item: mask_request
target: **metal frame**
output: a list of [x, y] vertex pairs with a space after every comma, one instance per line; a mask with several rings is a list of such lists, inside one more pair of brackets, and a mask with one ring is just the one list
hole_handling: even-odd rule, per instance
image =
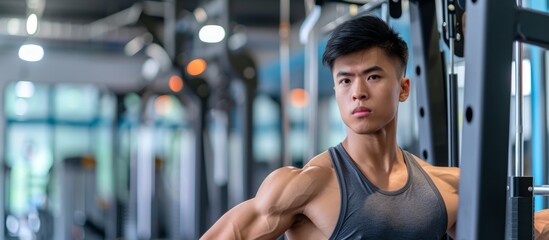
[[437, 166], [448, 166], [448, 140], [445, 89], [445, 78], [443, 60], [439, 46], [439, 41], [440, 35], [438, 31], [436, 15], [436, 5], [434, 1], [419, 1], [415, 0], [410, 2], [411, 36], [415, 67], [413, 68], [416, 82], [418, 118], [419, 135], [419, 154], [425, 160]]
[[531, 44], [549, 46], [549, 34], [545, 29], [549, 21], [549, 14], [518, 8], [512, 0], [486, 0], [480, 1], [472, 0], [467, 3], [467, 22], [475, 24], [468, 24], [465, 35], [466, 77], [464, 102], [465, 112], [464, 116], [461, 173], [459, 188], [460, 196], [457, 231], [458, 239], [503, 239], [505, 235], [505, 225], [508, 159], [509, 125], [511, 78], [512, 44], [517, 39]]
[[[547, 165], [545, 162], [547, 155], [547, 151], [544, 146], [547, 144], [547, 118], [546, 89], [544, 65], [545, 61], [544, 51], [538, 47], [532, 47], [530, 50], [530, 55], [532, 66], [532, 94], [532, 174], [534, 178], [534, 185], [540, 185], [547, 182]], [[547, 202], [545, 198], [541, 197], [534, 198], [535, 211], [547, 208]], [[547, 2], [543, 1], [532, 2], [531, 4], [532, 9], [547, 10]]]

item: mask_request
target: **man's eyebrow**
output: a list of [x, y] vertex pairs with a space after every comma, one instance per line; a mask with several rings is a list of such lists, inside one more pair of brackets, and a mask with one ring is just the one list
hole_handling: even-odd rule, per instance
[[[379, 71], [383, 71], [383, 67], [382, 69], [381, 67], [376, 65], [377, 66], [373, 66], [364, 70], [363, 70], [361, 74], [365, 75], [370, 73], [372, 72]], [[352, 73], [343, 71], [339, 71], [336, 75], [336, 77], [346, 76], [350, 76], [355, 75]]]

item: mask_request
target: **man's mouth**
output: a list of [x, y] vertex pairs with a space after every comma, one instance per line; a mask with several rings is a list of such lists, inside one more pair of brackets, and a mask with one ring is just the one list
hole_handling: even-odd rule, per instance
[[370, 108], [359, 106], [352, 111], [352, 115], [359, 117], [363, 117], [367, 116], [372, 112]]

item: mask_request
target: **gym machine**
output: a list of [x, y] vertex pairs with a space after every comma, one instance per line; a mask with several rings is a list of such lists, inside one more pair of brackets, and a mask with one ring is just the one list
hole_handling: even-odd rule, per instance
[[90, 156], [84, 156], [80, 157], [71, 157], [67, 158], [62, 161], [62, 171], [58, 173], [63, 186], [61, 190], [61, 203], [62, 209], [59, 223], [61, 226], [63, 239], [105, 239], [107, 235], [105, 223], [105, 217], [109, 209], [107, 205], [101, 205], [97, 198], [96, 175], [96, 159]]
[[[458, 216], [458, 239], [503, 239], [506, 233], [505, 224], [507, 185], [511, 196], [511, 202], [514, 206], [512, 214], [518, 218], [515, 222], [516, 232], [510, 235], [514, 238], [532, 238], [532, 180], [522, 176], [521, 167], [517, 168], [509, 186], [508, 183], [508, 165], [501, 162], [508, 159], [508, 152], [503, 150], [508, 148], [509, 133], [502, 130], [509, 129], [510, 85], [512, 51], [502, 51], [502, 49], [510, 49], [515, 40], [543, 46], [549, 46], [549, 37], [544, 29], [549, 22], [548, 14], [518, 7], [516, 3], [510, 0], [503, 1], [485, 0], [485, 1], [467, 1], [467, 22], [472, 22], [476, 24], [468, 24], [465, 36], [465, 56], [476, 56], [467, 59], [466, 64], [465, 93], [464, 101], [465, 113], [463, 129], [463, 139], [460, 186], [460, 200]], [[517, 89], [517, 97], [521, 90]]]

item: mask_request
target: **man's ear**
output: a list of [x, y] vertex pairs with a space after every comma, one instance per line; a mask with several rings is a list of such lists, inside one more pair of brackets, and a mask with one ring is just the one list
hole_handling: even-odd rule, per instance
[[407, 77], [402, 77], [400, 81], [400, 88], [399, 101], [402, 102], [406, 101], [409, 96], [410, 92], [410, 84], [411, 86], [410, 79]]

